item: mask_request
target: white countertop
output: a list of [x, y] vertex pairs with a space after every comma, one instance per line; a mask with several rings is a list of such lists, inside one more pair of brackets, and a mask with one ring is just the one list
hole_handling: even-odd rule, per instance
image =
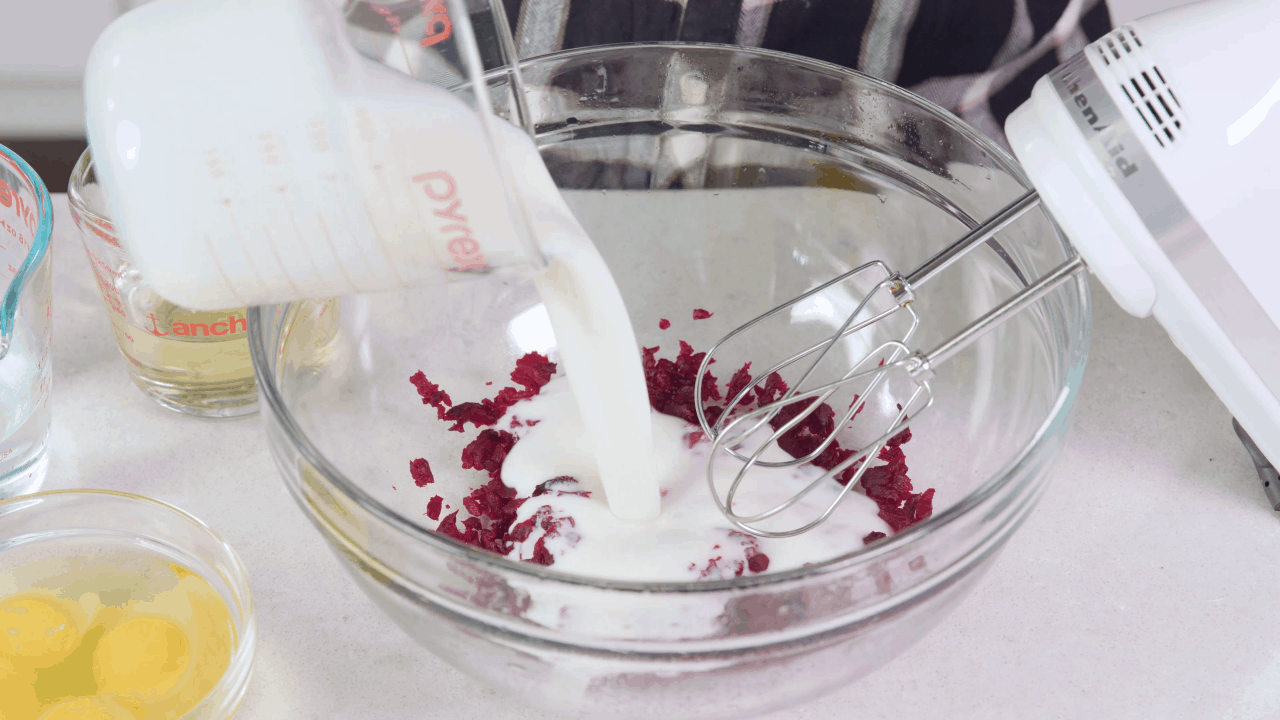
[[[1229, 414], [1155, 322], [1125, 316], [1096, 283], [1093, 356], [1076, 406], [1072, 439], [1041, 502], [974, 593], [937, 630], [893, 662], [858, 684], [770, 720], [821, 718], [1183, 718], [1269, 718], [1280, 714], [1280, 516], [1270, 510], [1252, 465], [1231, 429]], [[369, 719], [538, 720], [544, 717], [464, 676], [408, 639], [361, 593], [292, 500], [272, 462], [257, 418], [209, 422], [177, 415], [146, 400], [128, 378], [65, 200], [55, 196], [53, 435], [48, 489], [94, 487], [140, 493], [181, 507], [206, 521], [239, 551], [251, 574], [260, 631], [254, 680], [237, 718], [241, 720]]]

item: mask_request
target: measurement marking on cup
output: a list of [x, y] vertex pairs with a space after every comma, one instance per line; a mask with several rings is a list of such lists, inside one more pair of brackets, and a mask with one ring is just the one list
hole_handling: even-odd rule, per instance
[[350, 277], [346, 271], [345, 266], [334, 245], [329, 231], [321, 213], [317, 213], [316, 215], [327, 245], [335, 261], [336, 266], [343, 279], [353, 292], [359, 293], [360, 290]]
[[[372, 221], [373, 214], [366, 201], [361, 204], [373, 233], [375, 242], [386, 264], [401, 286], [406, 284], [404, 278], [397, 272], [380, 235], [377, 231], [377, 226]], [[326, 179], [330, 182], [335, 200], [333, 204], [342, 215], [343, 224], [350, 228], [353, 224], [346, 212], [346, 203], [340, 201], [344, 197], [341, 191], [337, 174], [331, 173], [326, 175]], [[332, 248], [332, 239], [328, 236], [326, 227], [326, 238]], [[346, 275], [345, 267], [342, 274]], [[343, 267], [341, 261], [338, 266]]]
[[[373, 224], [378, 244], [388, 265], [402, 285], [406, 284], [403, 278], [395, 269], [398, 258], [393, 254], [381, 234], [376, 232], [377, 225]], [[373, 165], [382, 196], [388, 199], [392, 197], [390, 192], [380, 164]], [[409, 263], [416, 268], [417, 264], [414, 254], [410, 253], [408, 257]], [[378, 216], [372, 213], [366, 202], [365, 208], [371, 219]]]
[[445, 0], [420, 0], [422, 15], [426, 22], [423, 36], [419, 42], [422, 47], [429, 47], [448, 39], [452, 33], [452, 23], [447, 10]]
[[378, 245], [386, 265], [391, 272], [396, 278], [399, 284], [403, 286], [408, 285], [404, 278], [396, 269], [396, 264], [386, 246], [385, 240], [377, 230], [377, 226], [372, 223], [372, 218], [376, 216], [366, 201], [362, 203], [366, 216], [370, 219], [370, 223], [374, 230], [375, 241]]
[[[246, 247], [238, 223], [232, 210], [232, 201], [229, 197], [223, 199], [222, 203], [226, 210], [230, 219], [235, 238], [241, 252], [245, 257], [246, 263], [252, 271], [261, 288], [267, 286]], [[212, 255], [216, 260], [217, 256], [213, 246], [206, 234], [206, 241]]]
[[245, 305], [249, 305], [238, 293], [217, 256], [213, 243], [209, 235], [205, 234], [204, 239], [208, 250], [213, 261], [214, 265], [225, 282], [229, 291], [236, 299], [238, 304]]
[[286, 204], [286, 210], [289, 216], [290, 222], [296, 234], [303, 253], [305, 254], [313, 272], [312, 277], [317, 278], [323, 277], [322, 273], [317, 265], [313, 256], [299, 227], [293, 211], [293, 206], [288, 202], [287, 191], [287, 186], [279, 186], [277, 188]]
[[280, 254], [276, 243], [270, 233], [268, 226], [262, 225], [262, 231], [267, 239], [267, 244], [279, 267], [284, 277], [294, 294], [298, 297], [305, 297], [305, 295], [296, 284], [287, 269]]

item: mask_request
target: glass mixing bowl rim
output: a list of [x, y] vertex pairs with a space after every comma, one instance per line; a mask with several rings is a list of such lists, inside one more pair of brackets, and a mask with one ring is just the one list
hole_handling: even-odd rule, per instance
[[[1011, 483], [1057, 427], [1065, 427], [1083, 373], [1066, 373], [1055, 407], [1024, 446], [980, 486], [943, 511], [868, 548], [864, 546], [823, 561], [788, 570], [715, 581], [658, 582], [609, 580], [564, 573], [536, 564], [516, 561], [471, 547], [418, 524], [392, 510], [353, 483], [312, 444], [280, 397], [268, 359], [276, 354], [266, 349], [262, 337], [267, 307], [280, 307], [280, 321], [287, 319], [295, 303], [248, 307], [250, 356], [259, 382], [259, 394], [293, 446], [327, 483], [387, 526], [432, 548], [503, 573], [514, 573], [538, 580], [615, 591], [654, 593], [708, 593], [756, 588], [809, 579], [869, 563], [908, 546], [952, 524]], [[644, 42], [594, 46], [545, 54], [521, 60], [521, 68], [617, 50], [691, 48], [718, 49], [784, 61], [830, 76], [853, 76], [879, 90], [935, 115], [960, 135], [987, 151], [992, 163], [1008, 173], [1026, 189], [1032, 185], [1015, 158], [957, 116], [933, 102], [878, 78], [830, 63], [777, 51], [715, 43]], [[1081, 309], [1083, 340], [1087, 345], [1091, 322], [1091, 305], [1087, 281], [1078, 275], [1067, 287], [1074, 287]], [[1064, 250], [1071, 253], [1071, 246], [1055, 222], [1050, 223]], [[510, 72], [503, 67], [486, 73], [488, 83]], [[305, 513], [313, 513], [294, 491], [295, 498]], [[932, 575], [946, 575], [943, 568]]]
[[[38, 504], [31, 502], [54, 497], [80, 497], [109, 496], [152, 507], [173, 514], [194, 525], [211, 539], [226, 555], [219, 560], [227, 562], [231, 577], [225, 577], [243, 621], [243, 627], [239, 628], [238, 644], [231, 656], [226, 669], [215, 685], [183, 718], [194, 717], [203, 709], [225, 702], [224, 697], [235, 691], [235, 685], [242, 682], [247, 671], [244, 666], [252, 662], [256, 652], [257, 621], [252, 588], [247, 568], [233, 547], [205, 522], [181, 509], [157, 499], [123, 491], [89, 488], [75, 488], [43, 491], [0, 500], [0, 518], [12, 512], [20, 512]], [[12, 538], [0, 542], [1, 551]]]

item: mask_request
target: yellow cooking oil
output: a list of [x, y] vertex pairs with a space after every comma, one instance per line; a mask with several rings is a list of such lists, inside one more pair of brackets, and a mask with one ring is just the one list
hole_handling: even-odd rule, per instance
[[8, 572], [0, 572], [0, 716], [0, 720], [177, 720], [196, 707], [227, 671], [237, 640], [233, 615], [217, 591], [200, 575], [159, 555], [136, 551], [96, 549], [78, 553], [58, 553], [25, 562]]
[[246, 308], [215, 312], [193, 311], [154, 297], [155, 302], [128, 314], [108, 313], [120, 348], [137, 373], [149, 381], [171, 387], [177, 392], [191, 396], [192, 401], [200, 401], [202, 393], [212, 393], [221, 398], [256, 397], [256, 385], [249, 353]]

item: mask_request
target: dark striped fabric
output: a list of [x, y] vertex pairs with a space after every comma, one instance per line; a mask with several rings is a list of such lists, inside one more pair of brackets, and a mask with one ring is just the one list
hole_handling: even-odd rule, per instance
[[1007, 148], [1002, 128], [1005, 117], [1028, 97], [1036, 80], [1111, 28], [1105, 0], [504, 0], [522, 58], [593, 45], [642, 41], [682, 41], [728, 43], [785, 51], [853, 68], [907, 88], [947, 108]]

